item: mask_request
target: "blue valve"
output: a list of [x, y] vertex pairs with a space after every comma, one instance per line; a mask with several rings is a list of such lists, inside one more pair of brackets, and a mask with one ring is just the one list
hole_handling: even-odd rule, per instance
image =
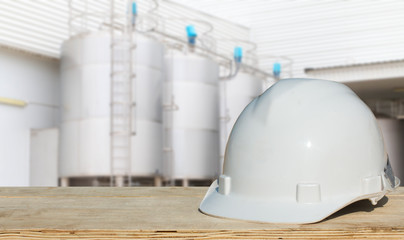
[[281, 71], [281, 64], [277, 62], [276, 61], [273, 65], [273, 75], [278, 78], [280, 77]]
[[186, 30], [189, 44], [194, 45], [195, 45], [195, 41], [196, 41], [197, 34], [193, 25], [188, 25], [187, 27], [186, 25]]
[[242, 62], [242, 58], [243, 54], [242, 47], [236, 46], [234, 49], [234, 60], [236, 63], [240, 63]]

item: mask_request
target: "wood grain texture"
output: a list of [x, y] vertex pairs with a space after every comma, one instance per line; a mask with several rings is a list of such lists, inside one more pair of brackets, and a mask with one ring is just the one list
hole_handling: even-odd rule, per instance
[[129, 239], [133, 238], [146, 239], [176, 238], [181, 239], [334, 239], [364, 238], [369, 239], [404, 239], [404, 188], [402, 187], [381, 200], [378, 205], [373, 206], [366, 200], [355, 203], [343, 209], [320, 223], [299, 225], [258, 223], [209, 217], [199, 212], [198, 207], [208, 188], [198, 188], [0, 188], [0, 239], [38, 239], [42, 238], [57, 239], [70, 239], [78, 237], [85, 239]]

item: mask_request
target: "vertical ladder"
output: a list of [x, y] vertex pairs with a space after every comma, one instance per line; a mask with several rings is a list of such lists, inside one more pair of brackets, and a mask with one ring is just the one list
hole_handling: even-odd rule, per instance
[[135, 48], [132, 38], [133, 30], [130, 17], [118, 12], [117, 14], [116, 5], [119, 1], [111, 0], [111, 26], [110, 30], [111, 38], [111, 91], [110, 96], [111, 100], [110, 123], [110, 142], [111, 186], [120, 186], [131, 185], [131, 138], [134, 133], [132, 131], [132, 117], [133, 109], [132, 82], [135, 76], [133, 71], [132, 54]]

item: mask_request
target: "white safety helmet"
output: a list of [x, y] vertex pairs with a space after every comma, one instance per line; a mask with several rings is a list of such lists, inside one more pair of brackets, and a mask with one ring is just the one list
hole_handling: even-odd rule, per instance
[[201, 211], [209, 215], [254, 221], [284, 223], [310, 223], [319, 221], [353, 202], [363, 199], [369, 199], [374, 205], [389, 191], [394, 190], [399, 184], [399, 179], [394, 176], [386, 154], [381, 131], [372, 112], [351, 89], [342, 84], [330, 81], [310, 79], [284, 79], [275, 84], [260, 96], [255, 99], [247, 106], [239, 117], [233, 128], [227, 144], [223, 173], [210, 187], [200, 206]]

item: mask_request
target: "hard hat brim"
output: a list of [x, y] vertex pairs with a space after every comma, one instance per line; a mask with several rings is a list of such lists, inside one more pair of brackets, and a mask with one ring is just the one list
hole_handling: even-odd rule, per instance
[[258, 222], [303, 224], [308, 223], [313, 223], [321, 221], [339, 210], [352, 203], [363, 199], [380, 198], [386, 194], [382, 192], [361, 196], [342, 196], [339, 198], [333, 198], [332, 201], [322, 201], [318, 203], [302, 204], [295, 201], [280, 201], [274, 202], [248, 198], [244, 196], [235, 194], [223, 195], [218, 192], [218, 180], [212, 183], [199, 208], [202, 213], [213, 216], [225, 218], [236, 219]]

